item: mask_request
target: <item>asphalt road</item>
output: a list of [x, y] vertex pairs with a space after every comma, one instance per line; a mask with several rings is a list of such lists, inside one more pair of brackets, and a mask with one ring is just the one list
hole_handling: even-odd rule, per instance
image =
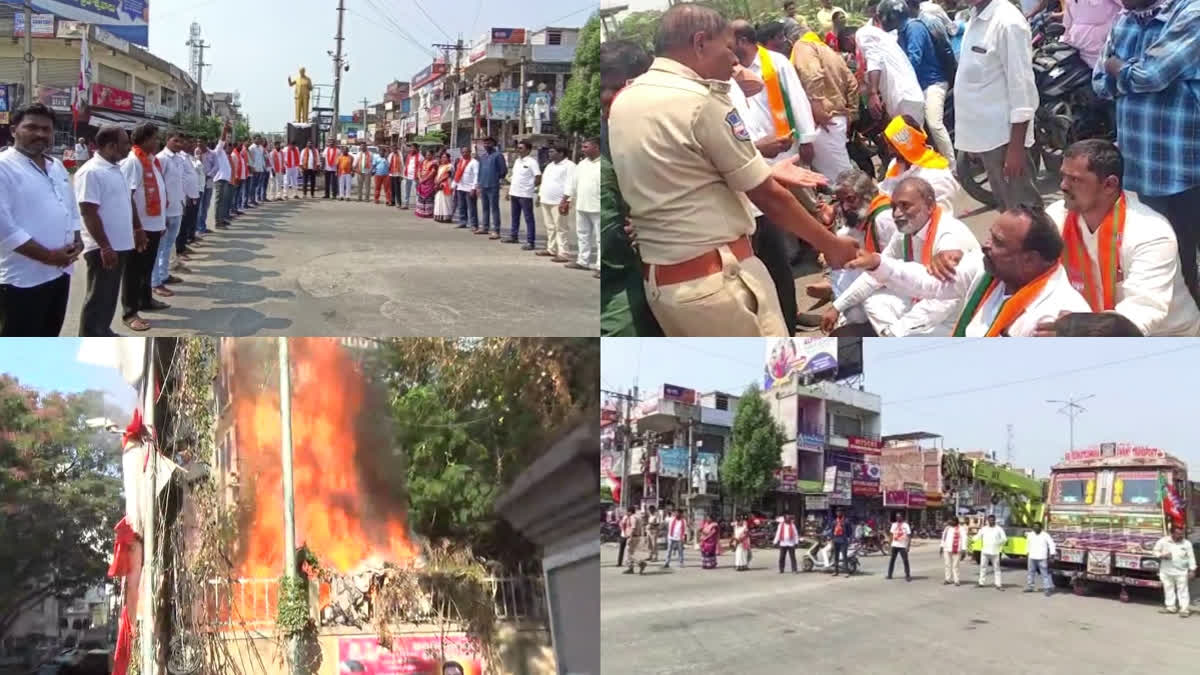
[[[574, 336], [598, 334], [599, 281], [590, 272], [568, 269], [519, 249], [448, 225], [416, 218], [411, 212], [370, 204], [319, 199], [266, 203], [235, 221], [229, 230], [213, 232], [198, 249], [189, 273], [177, 273], [185, 282], [175, 286], [170, 309], [142, 315], [153, 323], [152, 335], [291, 336]], [[76, 335], [85, 289], [85, 265], [78, 261], [63, 335]], [[132, 334], [117, 318], [112, 328], [120, 334]]]
[[[644, 575], [624, 575], [615, 565], [617, 546], [602, 545], [601, 592], [602, 672], [614, 674], [701, 674], [801, 672], [904, 675], [940, 672], [987, 674], [1093, 672], [1107, 675], [1194, 672], [1200, 660], [1199, 613], [1188, 619], [1158, 614], [1162, 596], [1148, 591], [1134, 594], [1132, 602], [1122, 605], [1111, 592], [1078, 597], [1068, 592], [1048, 596], [1021, 593], [1025, 569], [1005, 569], [1005, 592], [973, 585], [978, 568], [968, 560], [963, 563], [963, 587], [944, 586], [936, 542], [917, 542], [912, 553], [914, 581], [885, 580], [887, 558], [878, 555], [862, 558], [862, 573], [848, 579], [823, 573], [777, 574], [775, 550], [756, 550], [749, 572], [734, 572], [731, 555], [721, 556], [718, 570], [700, 570], [698, 553], [689, 547], [685, 569], [648, 567]], [[1200, 585], [1193, 581], [1193, 599]]]

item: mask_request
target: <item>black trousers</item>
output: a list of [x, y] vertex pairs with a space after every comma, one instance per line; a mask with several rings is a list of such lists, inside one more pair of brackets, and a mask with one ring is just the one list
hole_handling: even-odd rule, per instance
[[70, 274], [63, 273], [55, 279], [33, 287], [22, 288], [7, 284], [0, 284], [0, 337], [58, 337], [64, 322], [70, 287]]
[[324, 198], [338, 197], [338, 184], [336, 171], [324, 171], [325, 183]]
[[389, 197], [388, 206], [396, 206], [400, 199], [400, 192], [402, 185], [402, 177], [398, 176], [389, 176], [391, 190]]
[[619, 544], [619, 548], [617, 566], [619, 567], [623, 566], [623, 561], [628, 539], [625, 537], [620, 537]]
[[1167, 218], [1176, 233], [1183, 277], [1189, 290], [1196, 301], [1200, 304], [1200, 284], [1197, 267], [1197, 249], [1200, 244], [1200, 186], [1195, 186], [1181, 193], [1164, 197], [1142, 197], [1141, 201]]
[[892, 578], [897, 556], [902, 558], [906, 579], [911, 577], [908, 553], [908, 549], [904, 547], [892, 547], [888, 570], [888, 579]]
[[147, 232], [147, 245], [143, 251], [131, 250], [124, 266], [122, 292], [123, 319], [129, 319], [144, 309], [148, 309], [153, 299], [151, 292], [151, 273], [154, 266], [159, 243], [164, 233], [160, 232]]
[[87, 267], [87, 287], [85, 299], [82, 309], [79, 333], [80, 337], [108, 337], [114, 335], [111, 326], [117, 305], [124, 268], [128, 262], [131, 251], [117, 252], [118, 260], [117, 265], [111, 269], [104, 269], [99, 249], [86, 252], [83, 256]]
[[180, 232], [176, 239], [176, 254], [183, 254], [186, 246], [195, 240], [196, 221], [199, 213], [199, 200], [188, 200], [181, 223]]
[[778, 567], [781, 574], [785, 568], [785, 556], [790, 557], [791, 570], [794, 572], [798, 571], [794, 546], [781, 546], [779, 549], [779, 554]]
[[[834, 565], [834, 573], [838, 575], [840, 568], [845, 567], [847, 572], [850, 572], [847, 565], [848, 553], [848, 542], [844, 541], [840, 543], [834, 541], [832, 550]], [[839, 567], [840, 560], [841, 567]]]
[[798, 320], [797, 316], [798, 310], [794, 279], [787, 254], [788, 247], [785, 237], [790, 236], [784, 229], [771, 222], [764, 215], [756, 219], [757, 227], [752, 242], [755, 254], [765, 265], [775, 285], [789, 335], [796, 335]]
[[302, 192], [315, 197], [316, 189], [316, 171], [307, 169], [304, 172], [303, 182], [304, 183]]

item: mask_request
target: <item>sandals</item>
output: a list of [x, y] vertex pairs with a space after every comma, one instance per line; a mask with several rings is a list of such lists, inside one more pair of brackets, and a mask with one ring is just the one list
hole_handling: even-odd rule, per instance
[[123, 324], [128, 328], [136, 332], [144, 332], [150, 329], [150, 323], [137, 316], [127, 318], [123, 319]]

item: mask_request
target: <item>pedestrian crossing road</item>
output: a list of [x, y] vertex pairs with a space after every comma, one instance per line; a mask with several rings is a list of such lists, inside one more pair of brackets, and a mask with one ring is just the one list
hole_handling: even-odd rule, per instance
[[[203, 334], [225, 336], [269, 335], [378, 336], [573, 336], [598, 334], [599, 281], [588, 271], [571, 270], [526, 251], [444, 224], [416, 218], [412, 212], [366, 203], [332, 201], [319, 199], [265, 203], [234, 221], [229, 230], [211, 231], [188, 266], [192, 272], [175, 272], [184, 282], [170, 287], [176, 296], [162, 299], [173, 306], [168, 310], [142, 313], [153, 325], [152, 335]], [[77, 335], [87, 273], [82, 258], [75, 269], [64, 335]], [[121, 334], [132, 334], [116, 319], [112, 329]]]
[[604, 673], [687, 674], [804, 672], [902, 675], [943, 671], [980, 674], [1087, 672], [1106, 673], [1188, 672], [1200, 659], [1200, 642], [1196, 638], [1200, 614], [1187, 619], [1159, 614], [1161, 593], [1136, 593], [1129, 604], [1121, 604], [1113, 593], [1082, 597], [1067, 592], [1050, 596], [1022, 593], [1025, 569], [1005, 568], [1005, 592], [974, 586], [978, 568], [968, 560], [962, 566], [962, 587], [944, 586], [936, 542], [922, 542], [912, 550], [913, 581], [906, 584], [899, 569], [895, 580], [885, 580], [887, 557], [876, 555], [861, 558], [863, 573], [849, 579], [822, 573], [778, 574], [776, 550], [756, 550], [749, 572], [734, 572], [732, 555], [723, 555], [716, 570], [700, 570], [698, 552], [689, 546], [685, 568], [663, 570], [660, 563], [647, 567], [645, 575], [625, 575], [615, 566], [617, 545], [602, 546], [601, 589], [602, 664]]

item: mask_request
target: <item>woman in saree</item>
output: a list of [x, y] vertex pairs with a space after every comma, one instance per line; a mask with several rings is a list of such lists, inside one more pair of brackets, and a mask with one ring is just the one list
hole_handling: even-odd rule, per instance
[[451, 182], [453, 164], [448, 151], [443, 151], [440, 156], [435, 179], [436, 192], [434, 206], [434, 218], [435, 222], [447, 223], [452, 222], [453, 218], [452, 196], [454, 191]]
[[733, 546], [735, 550], [735, 568], [738, 572], [747, 570], [751, 559], [751, 549], [750, 530], [749, 525], [745, 516], [738, 517], [734, 530], [733, 537]]
[[710, 517], [706, 517], [700, 528], [699, 542], [702, 566], [703, 569], [713, 569], [717, 567], [717, 561], [719, 542], [719, 526], [715, 519]]
[[434, 151], [428, 150], [419, 170], [417, 191], [418, 195], [417, 204], [415, 211], [415, 215], [422, 218], [431, 218], [434, 214], [435, 195], [436, 191], [437, 162], [434, 156]]

